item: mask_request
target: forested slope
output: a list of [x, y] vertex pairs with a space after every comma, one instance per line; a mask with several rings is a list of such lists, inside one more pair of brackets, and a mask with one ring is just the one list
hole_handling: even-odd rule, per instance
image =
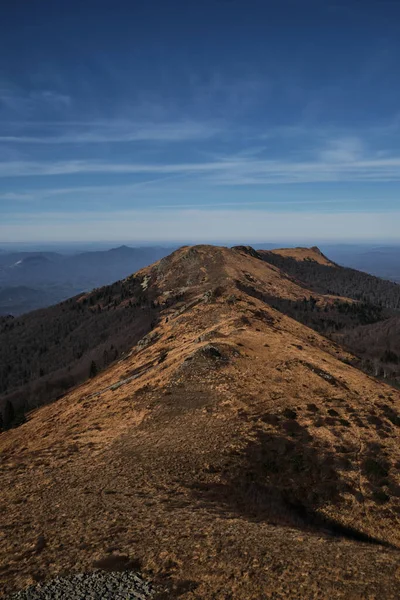
[[278, 251], [269, 251], [261, 250], [257, 252], [263, 260], [277, 267], [298, 281], [302, 282], [305, 287], [319, 293], [336, 295], [391, 309], [400, 310], [400, 285], [356, 270], [338, 266], [322, 264], [315, 259], [299, 260], [291, 256], [278, 255]]

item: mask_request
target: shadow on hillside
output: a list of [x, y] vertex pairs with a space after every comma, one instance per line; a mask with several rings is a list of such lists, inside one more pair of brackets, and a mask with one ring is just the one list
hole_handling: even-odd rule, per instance
[[[279, 425], [280, 430], [273, 432], [258, 431], [256, 440], [249, 443], [243, 451], [230, 456], [226, 460], [221, 483], [203, 480], [192, 486], [193, 493], [202, 507], [211, 508], [220, 515], [230, 518], [233, 514], [250, 520], [314, 531], [357, 541], [390, 546], [387, 542], [382, 541], [356, 529], [324, 516], [320, 511], [325, 505], [340, 505], [343, 492], [357, 496], [359, 491], [351, 487], [340, 475], [340, 469], [346, 468], [351, 469], [351, 463], [341, 455], [329, 451], [317, 445], [306, 429], [293, 420], [289, 419]], [[219, 468], [212, 468], [211, 472], [219, 471]]]

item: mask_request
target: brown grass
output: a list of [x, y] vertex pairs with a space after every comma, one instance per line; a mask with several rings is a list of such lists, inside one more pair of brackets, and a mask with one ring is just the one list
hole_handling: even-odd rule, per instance
[[293, 258], [299, 261], [310, 260], [318, 263], [322, 265], [331, 266], [335, 266], [335, 264], [331, 261], [316, 247], [311, 248], [303, 247], [299, 247], [295, 248], [291, 248], [275, 249], [270, 251], [274, 253], [286, 257]]
[[25, 425], [0, 435], [1, 465], [1, 527], [0, 553], [2, 585], [6, 593], [57, 574], [89, 570], [124, 557], [127, 565], [140, 565], [145, 574], [170, 586], [170, 597], [242, 600], [268, 598], [398, 598], [400, 593], [399, 568], [400, 459], [399, 428], [392, 416], [400, 412], [400, 393], [362, 373], [340, 360], [350, 357], [339, 347], [238, 289], [233, 282], [242, 281], [287, 297], [304, 297], [304, 292], [272, 267], [241, 252], [203, 247], [184, 249], [147, 271], [157, 278], [161, 298], [178, 289], [186, 289], [181, 305], [166, 307], [152, 343], [134, 348], [132, 354], [53, 404], [34, 411]]

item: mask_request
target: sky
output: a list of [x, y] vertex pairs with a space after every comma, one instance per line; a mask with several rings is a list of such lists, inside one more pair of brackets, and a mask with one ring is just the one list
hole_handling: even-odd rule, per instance
[[197, 242], [233, 240], [240, 242], [288, 240], [314, 242], [400, 241], [400, 0], [187, 0], [183, 1], [21, 0], [3, 0], [0, 24], [0, 243], [68, 241]]

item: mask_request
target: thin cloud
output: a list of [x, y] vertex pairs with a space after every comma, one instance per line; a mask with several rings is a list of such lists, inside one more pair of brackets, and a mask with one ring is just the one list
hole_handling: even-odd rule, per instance
[[72, 100], [71, 96], [50, 89], [34, 90], [26, 92], [7, 82], [0, 82], [0, 111], [5, 111], [8, 117], [12, 115], [25, 117], [29, 114], [34, 114], [39, 111], [48, 110], [59, 112], [70, 108], [72, 104]]
[[34, 199], [35, 198], [34, 194], [30, 193], [26, 193], [6, 192], [8, 193], [4, 193], [0, 194], [0, 201], [10, 202], [19, 201], [29, 201]]
[[352, 137], [330, 140], [324, 149], [320, 151], [320, 160], [322, 161], [344, 163], [349, 162], [353, 163], [361, 158], [364, 154], [364, 146], [360, 139]]
[[[143, 142], [181, 142], [195, 140], [207, 139], [214, 136], [220, 132], [220, 127], [211, 123], [188, 121], [156, 124], [152, 123], [137, 124], [127, 121], [83, 123], [73, 125], [63, 124], [46, 124], [47, 134], [43, 135], [0, 135], [0, 142], [22, 144], [85, 144]], [[64, 131], [69, 126], [77, 128], [72, 131]], [[60, 128], [64, 130], [59, 132]]]
[[[71, 161], [45, 162], [21, 161], [12, 161], [0, 163], [0, 177], [29, 176], [63, 175], [85, 173], [91, 173], [140, 174], [153, 173], [168, 174], [190, 172], [202, 172], [221, 169], [220, 163], [193, 163], [171, 164], [142, 164], [116, 163], [81, 160], [69, 160]], [[224, 165], [229, 166], [229, 163], [223, 163]]]
[[210, 184], [239, 186], [248, 185], [267, 185], [271, 184], [355, 181], [400, 181], [400, 157], [346, 161], [338, 161], [288, 162], [268, 160], [253, 160], [234, 157], [230, 159], [198, 163], [174, 163], [168, 164], [122, 163], [85, 160], [75, 160], [52, 162], [10, 161], [0, 163], [0, 177], [48, 176], [86, 174], [130, 174], [135, 176], [149, 174], [165, 176], [169, 175], [188, 174]]

